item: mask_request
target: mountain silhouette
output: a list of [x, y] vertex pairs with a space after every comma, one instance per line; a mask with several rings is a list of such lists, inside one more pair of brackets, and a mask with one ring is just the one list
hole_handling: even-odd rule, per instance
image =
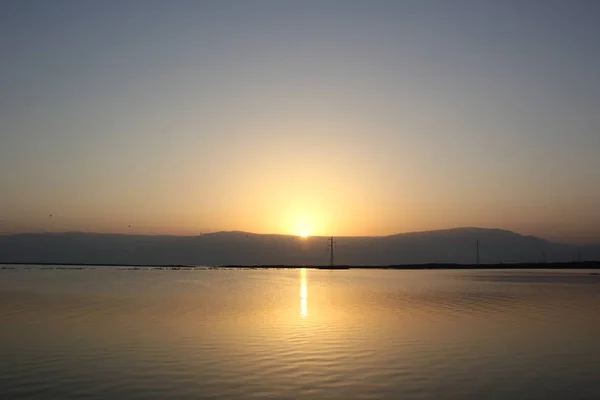
[[[326, 237], [316, 237], [302, 238], [288, 235], [256, 234], [245, 232], [225, 232], [207, 233], [197, 236], [176, 236], [113, 234], [73, 232], [59, 233], [31, 233], [11, 235], [0, 235], [0, 263], [39, 263], [153, 265], [323, 265], [329, 263], [329, 256]], [[476, 241], [479, 241], [480, 262], [484, 264], [550, 262], [563, 262], [600, 259], [600, 245], [578, 246], [550, 242], [533, 236], [524, 236], [507, 230], [475, 228], [458, 228], [452, 229], [398, 234], [388, 236], [366, 237], [335, 237], [335, 264], [358, 265], [390, 265], [436, 263], [449, 263], [472, 264], [476, 263]]]

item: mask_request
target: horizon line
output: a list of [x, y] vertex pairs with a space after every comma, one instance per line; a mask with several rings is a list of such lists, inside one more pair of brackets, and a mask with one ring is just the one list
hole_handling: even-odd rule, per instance
[[203, 232], [196, 234], [182, 234], [138, 233], [116, 232], [82, 231], [83, 230], [60, 231], [39, 231], [17, 232], [0, 232], [0, 236], [34, 235], [51, 234], [84, 234], [134, 236], [176, 237], [199, 237], [209, 235], [232, 233], [236, 233], [257, 236], [276, 236], [299, 237], [305, 240], [312, 238], [328, 238], [332, 237], [341, 238], [383, 238], [395, 236], [425, 233], [464, 230], [499, 231], [518, 235], [524, 237], [528, 237], [533, 238], [551, 243], [581, 246], [600, 244], [597, 242], [574, 244], [551, 240], [539, 236], [523, 234], [519, 232], [501, 228], [496, 228], [469, 226], [458, 227], [413, 231], [399, 232], [385, 235], [310, 235], [303, 237], [298, 234], [274, 233], [258, 233], [249, 231], [237, 230], [223, 230]]

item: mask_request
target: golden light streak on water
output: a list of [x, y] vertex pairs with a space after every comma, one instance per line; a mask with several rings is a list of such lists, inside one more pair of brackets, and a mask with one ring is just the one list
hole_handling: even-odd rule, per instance
[[300, 270], [301, 281], [300, 279], [300, 313], [301, 317], [306, 318], [308, 315], [308, 305], [307, 300], [308, 300], [307, 277], [307, 271], [305, 267]]

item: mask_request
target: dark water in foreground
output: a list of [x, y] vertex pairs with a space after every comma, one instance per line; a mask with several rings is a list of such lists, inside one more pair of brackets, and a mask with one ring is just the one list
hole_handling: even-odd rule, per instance
[[281, 270], [129, 271], [101, 267], [74, 271], [20, 268], [0, 271], [0, 398], [71, 399], [195, 399], [234, 398], [329, 399], [600, 399], [600, 276], [591, 276], [589, 271], [411, 271], [351, 270], [347, 271]]

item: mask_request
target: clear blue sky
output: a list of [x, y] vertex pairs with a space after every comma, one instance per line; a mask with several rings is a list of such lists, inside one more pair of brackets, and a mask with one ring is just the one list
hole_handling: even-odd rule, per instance
[[237, 229], [258, 232], [367, 235], [463, 226], [497, 227], [574, 243], [600, 240], [600, 1], [488, 1], [484, 0], [396, 1], [45, 1], [0, 1], [0, 231], [85, 230], [89, 231], [192, 234], [208, 230]]

